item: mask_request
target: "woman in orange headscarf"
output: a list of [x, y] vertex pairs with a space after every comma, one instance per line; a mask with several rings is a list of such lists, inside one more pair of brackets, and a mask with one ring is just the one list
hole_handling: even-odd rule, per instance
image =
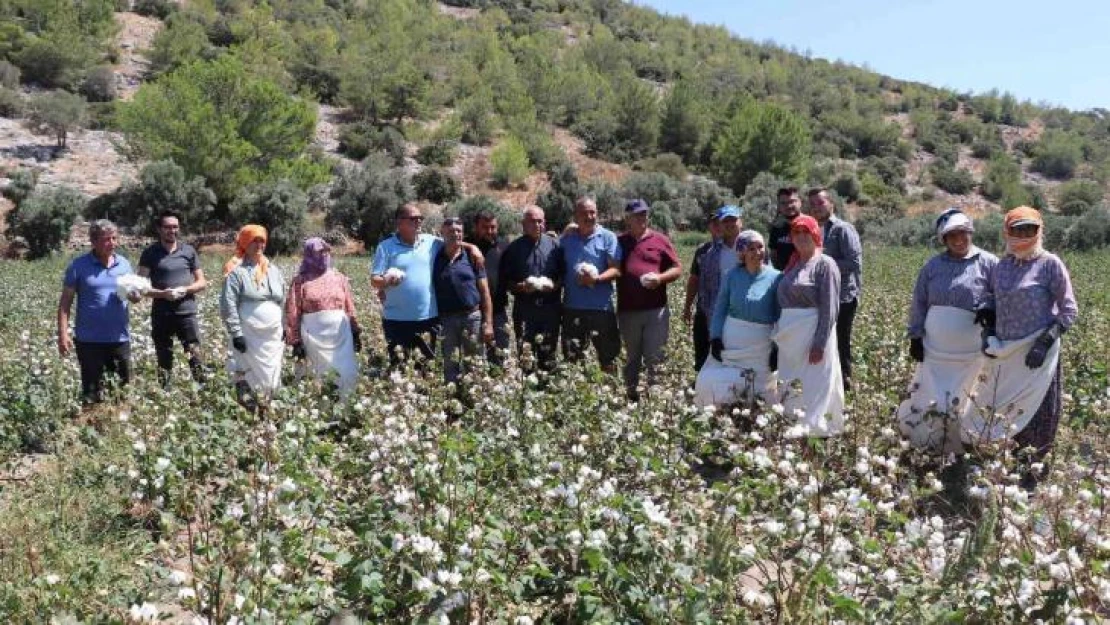
[[[799, 434], [830, 437], [843, 431], [844, 389], [837, 348], [835, 328], [839, 305], [840, 273], [835, 261], [822, 253], [822, 231], [814, 217], [800, 215], [790, 223], [790, 232], [795, 251], [777, 287], [777, 298], [782, 312], [772, 338], [778, 345], [779, 378], [786, 384], [782, 402], [789, 415], [801, 410]], [[792, 389], [792, 381], [799, 381], [803, 387], [800, 393]]]
[[[1060, 375], [1060, 337], [1077, 320], [1078, 308], [1067, 268], [1059, 257], [1043, 249], [1043, 220], [1038, 210], [1028, 207], [1019, 207], [1007, 212], [1004, 221], [1005, 255], [994, 270], [990, 282], [990, 304], [995, 311], [995, 325], [986, 330], [991, 335], [983, 352], [993, 359], [988, 365], [995, 373], [996, 385], [980, 393], [980, 403], [987, 408], [976, 412], [980, 416], [971, 432], [981, 440], [996, 440], [1013, 436], [1019, 447], [1033, 449], [1032, 459], [1040, 463], [1052, 448], [1062, 409]], [[1032, 488], [1044, 473], [1043, 465], [1028, 470], [1023, 477], [1023, 485]]]
[[225, 265], [225, 280], [220, 300], [221, 315], [230, 338], [232, 349], [229, 363], [241, 401], [247, 402], [249, 395], [268, 397], [280, 386], [280, 374], [284, 351], [282, 336], [282, 308], [286, 295], [284, 279], [279, 269], [271, 264], [264, 254], [268, 236], [265, 228], [258, 225], [246, 225], [237, 234], [235, 255]]

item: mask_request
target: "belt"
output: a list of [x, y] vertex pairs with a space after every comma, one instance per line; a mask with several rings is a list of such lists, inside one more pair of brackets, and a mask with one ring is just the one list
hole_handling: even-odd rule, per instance
[[443, 317], [468, 316], [479, 310], [479, 306], [476, 305], [468, 309], [458, 311], [442, 313], [439, 315]]

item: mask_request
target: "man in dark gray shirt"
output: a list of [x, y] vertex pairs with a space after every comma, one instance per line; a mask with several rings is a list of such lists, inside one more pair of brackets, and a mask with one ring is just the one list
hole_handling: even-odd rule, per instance
[[821, 187], [808, 190], [808, 214], [816, 219], [823, 232], [823, 252], [835, 261], [840, 272], [840, 304], [836, 327], [841, 369], [846, 389], [850, 389], [850, 380], [852, 371], [851, 348], [852, 329], [862, 286], [862, 244], [856, 229], [849, 223], [834, 216], [835, 203], [827, 190]]
[[499, 228], [497, 216], [489, 211], [484, 210], [476, 214], [468, 242], [478, 247], [485, 257], [485, 265], [493, 307], [494, 342], [486, 346], [487, 361], [499, 366], [502, 361], [502, 354], [508, 351], [510, 340], [507, 309], [508, 301], [507, 291], [500, 282], [499, 278], [501, 257], [509, 242], [499, 236]]
[[180, 218], [172, 212], [164, 212], [158, 217], [157, 226], [160, 241], [145, 249], [140, 256], [138, 274], [150, 278], [152, 290], [146, 295], [153, 299], [151, 325], [151, 334], [155, 349], [161, 383], [165, 386], [169, 384], [173, 363], [173, 339], [177, 338], [184, 348], [194, 380], [201, 382], [202, 368], [199, 352], [199, 336], [196, 294], [208, 287], [197, 253], [193, 247], [179, 240]]
[[528, 343], [542, 370], [554, 369], [560, 330], [561, 315], [560, 280], [563, 272], [558, 242], [554, 237], [545, 235], [545, 215], [539, 207], [531, 206], [525, 209], [523, 216], [523, 235], [512, 242], [502, 254], [499, 269], [499, 287], [514, 294], [512, 315], [519, 353]]

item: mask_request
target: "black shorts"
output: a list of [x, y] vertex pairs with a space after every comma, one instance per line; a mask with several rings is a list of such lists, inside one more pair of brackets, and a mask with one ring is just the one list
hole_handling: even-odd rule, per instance
[[172, 349], [173, 339], [177, 338], [185, 347], [200, 343], [197, 319], [196, 315], [154, 314], [151, 319], [151, 336], [156, 350]]

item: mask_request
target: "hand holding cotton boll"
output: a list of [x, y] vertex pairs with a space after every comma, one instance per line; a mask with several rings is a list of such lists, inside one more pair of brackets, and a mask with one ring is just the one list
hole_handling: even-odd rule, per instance
[[383, 276], [385, 279], [387, 286], [395, 286], [401, 283], [405, 277], [405, 273], [403, 270], [396, 268], [389, 268]]
[[126, 299], [134, 304], [140, 301], [143, 295], [152, 289], [149, 279], [133, 274], [128, 274], [117, 278], [116, 295], [121, 299]]
[[529, 276], [525, 281], [525, 289], [527, 292], [544, 291], [549, 291], [554, 289], [554, 282], [545, 276]]
[[574, 268], [578, 276], [578, 283], [584, 286], [591, 287], [596, 284], [599, 273], [597, 269], [593, 264], [585, 262], [581, 262]]
[[650, 272], [643, 275], [640, 278], [641, 285], [647, 289], [653, 290], [662, 285], [658, 275], [654, 272]]
[[175, 287], [167, 291], [170, 301], [177, 301], [183, 299], [187, 293], [187, 289], [184, 287]]

